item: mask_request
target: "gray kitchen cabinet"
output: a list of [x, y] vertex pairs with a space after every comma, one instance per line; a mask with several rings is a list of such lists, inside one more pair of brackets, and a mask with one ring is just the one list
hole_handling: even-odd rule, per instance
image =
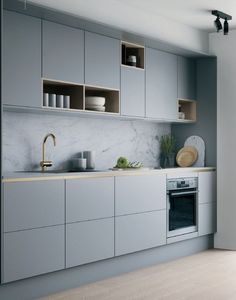
[[95, 86], [105, 87], [113, 89], [120, 89], [120, 41], [116, 39], [93, 33], [89, 32], [85, 32], [85, 84]]
[[114, 216], [114, 178], [112, 177], [110, 178], [94, 178], [84, 179], [66, 180], [66, 223], [88, 220], [110, 217]]
[[115, 214], [116, 216], [143, 212], [164, 209], [166, 208], [166, 175], [162, 174], [156, 174], [154, 175], [123, 176], [117, 177], [115, 179]]
[[41, 107], [41, 22], [39, 19], [20, 14], [14, 12], [4, 11], [3, 16], [3, 40], [2, 47], [3, 45], [2, 74], [2, 100], [3, 104], [19, 106], [34, 107]]
[[199, 173], [198, 177], [199, 187], [199, 202], [200, 204], [205, 203], [216, 202], [216, 172], [212, 171], [208, 172], [203, 172]]
[[16, 231], [39, 227], [61, 224], [65, 224], [65, 207], [64, 184], [64, 180], [50, 181], [32, 181], [24, 182], [4, 183], [3, 189], [4, 209], [4, 232]]
[[9, 233], [5, 233], [3, 237], [3, 255], [2, 282], [5, 283], [25, 278], [58, 270], [65, 268], [65, 229], [63, 224], [59, 226], [55, 226]]
[[84, 83], [84, 31], [78, 29], [47, 21], [43, 21], [42, 26], [42, 50], [43, 52], [42, 57], [43, 63], [42, 76], [45, 78], [64, 81], [69, 82], [80, 83]]
[[142, 250], [163, 245], [166, 244], [166, 210], [162, 210], [158, 211], [124, 216], [115, 217], [115, 256], [117, 256]]
[[114, 255], [114, 218], [103, 219], [90, 221], [80, 222], [66, 225], [66, 266], [67, 268], [96, 261], [113, 257]]
[[145, 115], [145, 71], [142, 69], [135, 68], [123, 66], [121, 68], [121, 115], [127, 116], [144, 117]]
[[189, 99], [196, 100], [196, 63], [194, 59], [178, 56], [178, 99]]
[[213, 203], [208, 203], [200, 204], [199, 207], [199, 213], [198, 211], [199, 217], [199, 229], [198, 227], [199, 236], [215, 233], [216, 231], [216, 202], [211, 202]]
[[198, 230], [200, 235], [212, 234], [212, 233], [216, 232], [216, 172], [212, 171], [208, 171], [210, 172], [202, 172], [198, 174], [199, 188], [199, 195], [198, 200], [199, 204], [198, 213], [198, 222], [199, 226]]
[[177, 56], [172, 54], [157, 50], [148, 48], [146, 50], [146, 117], [151, 118], [164, 119], [169, 120], [173, 120], [177, 119]]

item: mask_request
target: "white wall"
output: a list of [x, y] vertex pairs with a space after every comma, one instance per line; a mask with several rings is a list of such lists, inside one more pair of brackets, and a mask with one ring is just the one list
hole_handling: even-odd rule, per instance
[[231, 30], [228, 36], [225, 36], [221, 33], [217, 34], [217, 33], [210, 34], [210, 53], [217, 55], [217, 139], [217, 191], [218, 195], [217, 216], [217, 233], [215, 237], [215, 248], [232, 249], [236, 250], [236, 195], [235, 191], [236, 185], [236, 30]]

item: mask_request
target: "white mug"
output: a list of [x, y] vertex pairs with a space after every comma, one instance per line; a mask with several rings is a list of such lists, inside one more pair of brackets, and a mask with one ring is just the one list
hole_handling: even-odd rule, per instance
[[48, 93], [44, 93], [43, 96], [43, 106], [48, 107], [49, 105], [49, 94]]
[[65, 95], [64, 98], [64, 108], [70, 108], [70, 96], [69, 95]]
[[49, 94], [49, 106], [52, 107], [56, 107], [56, 94]]
[[63, 103], [64, 105], [63, 101], [64, 103], [63, 99], [64, 101], [64, 96], [62, 95], [56, 95], [56, 107], [61, 108], [63, 108]]

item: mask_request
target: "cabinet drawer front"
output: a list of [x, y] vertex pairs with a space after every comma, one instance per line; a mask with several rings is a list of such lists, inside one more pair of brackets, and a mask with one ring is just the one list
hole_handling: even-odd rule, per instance
[[66, 266], [67, 268], [96, 261], [112, 257], [114, 256], [114, 218], [110, 218], [106, 219], [90, 221], [69, 224], [66, 225]]
[[121, 67], [121, 114], [128, 116], [136, 116], [145, 117], [145, 74], [144, 70], [140, 70], [133, 68], [125, 67]]
[[4, 186], [4, 231], [7, 232], [53, 225], [64, 224], [65, 201], [64, 198], [64, 180], [60, 181], [49, 181], [27, 182], [5, 183]]
[[212, 203], [200, 204], [199, 207], [199, 234], [200, 236], [203, 235], [211, 234], [216, 232], [216, 203], [214, 202]]
[[120, 89], [120, 41], [116, 39], [93, 33], [85, 31], [85, 84], [92, 85], [116, 89]]
[[115, 177], [115, 215], [122, 215], [142, 212], [155, 210], [166, 209], [166, 175], [140, 175], [138, 176], [131, 176]]
[[65, 229], [63, 224], [59, 226], [55, 226], [9, 233], [4, 234], [3, 253], [3, 281], [4, 283], [37, 275], [46, 273], [62, 269], [65, 267]]
[[216, 200], [216, 172], [201, 172], [203, 173], [199, 173], [199, 203], [206, 203], [215, 202]]
[[123, 254], [130, 253], [154, 247], [166, 244], [166, 210], [132, 215], [116, 217], [115, 220], [115, 255], [118, 256]]
[[90, 179], [66, 180], [66, 221], [67, 223], [79, 221], [89, 220], [110, 217], [114, 216], [114, 178], [94, 178]]
[[84, 83], [84, 31], [78, 29], [47, 21], [43, 21], [43, 32], [42, 36], [43, 40], [43, 77], [51, 79], [60, 80], [70, 82], [80, 83]]

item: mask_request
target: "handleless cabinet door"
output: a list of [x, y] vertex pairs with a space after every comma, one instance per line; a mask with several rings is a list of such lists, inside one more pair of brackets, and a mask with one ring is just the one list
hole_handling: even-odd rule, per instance
[[66, 180], [66, 223], [88, 220], [110, 217], [114, 216], [114, 178], [90, 178], [88, 179]]
[[158, 174], [156, 175], [149, 175], [127, 176], [115, 177], [115, 215], [123, 215], [143, 212], [164, 209], [166, 208], [166, 176]]
[[146, 51], [146, 117], [161, 119], [172, 120], [178, 119], [177, 118], [177, 56], [161, 51], [147, 48]]
[[50, 79], [58, 80], [77, 83], [84, 83], [84, 31], [74, 28], [46, 21], [43, 21], [43, 30], [42, 34], [43, 44], [43, 77]]
[[85, 84], [94, 86], [98, 86], [110, 88], [115, 89], [120, 89], [120, 41], [116, 39], [93, 33], [89, 32], [85, 32]]
[[19, 106], [34, 107], [41, 107], [41, 22], [39, 19], [20, 14], [14, 12], [4, 11], [3, 16], [3, 53], [2, 66], [3, 70], [2, 75], [2, 96], [3, 104]]
[[216, 232], [216, 202], [211, 202], [213, 203], [208, 203], [200, 204], [199, 207], [199, 229], [198, 229], [200, 237], [202, 235], [212, 234]]
[[154, 247], [160, 246], [166, 244], [166, 210], [161, 210], [159, 211], [152, 212], [116, 217], [115, 220], [115, 255], [117, 256], [138, 251]]
[[121, 114], [127, 116], [145, 117], [145, 71], [141, 69], [137, 69], [135, 68], [122, 66], [121, 69]]
[[109, 218], [105, 219], [97, 220], [81, 222], [66, 225], [66, 266], [67, 268], [100, 260], [112, 257], [114, 256], [114, 218]]
[[22, 230], [39, 227], [63, 224], [65, 223], [65, 207], [64, 184], [64, 180], [50, 181], [32, 181], [26, 182], [4, 183], [3, 189], [4, 199], [4, 232]]
[[179, 56], [178, 59], [178, 98], [181, 99], [191, 99], [196, 100], [196, 63], [194, 59], [182, 57]]
[[9, 233], [5, 233], [3, 239], [3, 264], [2, 279], [4, 283], [25, 278], [58, 270], [65, 268], [65, 229], [63, 224], [59, 226], [55, 226]]
[[216, 172], [212, 171], [214, 172], [203, 172], [199, 173], [198, 179], [199, 181], [199, 203], [205, 203], [216, 202]]

